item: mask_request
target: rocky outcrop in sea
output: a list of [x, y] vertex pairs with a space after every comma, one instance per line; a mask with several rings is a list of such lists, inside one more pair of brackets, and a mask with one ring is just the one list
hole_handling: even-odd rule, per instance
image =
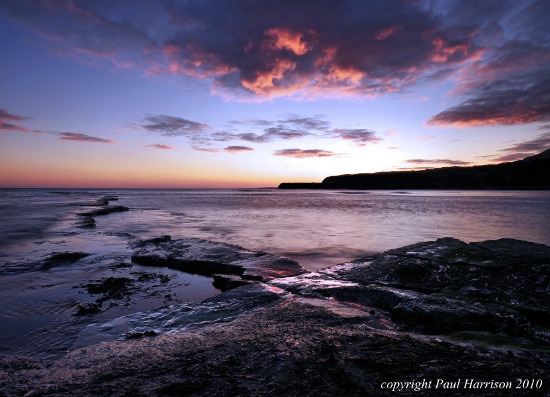
[[[108, 323], [91, 325], [80, 339], [80, 347], [51, 365], [26, 357], [0, 356], [0, 387], [4, 395], [47, 395], [248, 396], [292, 395], [296, 396], [433, 395], [457, 396], [470, 395], [549, 395], [550, 387], [550, 247], [522, 241], [505, 239], [467, 244], [451, 237], [420, 243], [370, 256], [315, 272], [306, 272], [295, 262], [229, 245], [193, 239], [174, 240], [164, 237], [134, 242], [132, 260], [158, 266], [173, 266], [185, 271], [221, 274], [227, 291], [197, 304], [185, 303], [154, 311], [133, 314]], [[112, 282], [107, 286], [91, 284], [87, 287], [109, 293], [116, 283]], [[105, 342], [89, 345], [86, 341], [101, 339]], [[265, 269], [252, 263], [268, 264]]]

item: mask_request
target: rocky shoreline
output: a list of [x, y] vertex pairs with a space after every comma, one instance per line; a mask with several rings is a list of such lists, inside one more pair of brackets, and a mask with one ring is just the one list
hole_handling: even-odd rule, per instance
[[[80, 347], [51, 365], [29, 357], [0, 355], [0, 395], [59, 395], [63, 396], [110, 395], [266, 396], [277, 395], [318, 396], [349, 395], [548, 395], [550, 376], [550, 246], [509, 239], [494, 240], [468, 244], [452, 238], [445, 238], [392, 250], [314, 272], [307, 272], [293, 261], [247, 250], [240, 247], [194, 239], [174, 240], [165, 237], [131, 242], [132, 262], [158, 266], [169, 266], [190, 272], [212, 275], [226, 292], [196, 304], [173, 305], [168, 309], [128, 316], [108, 326], [91, 326], [89, 332], [105, 333], [105, 342]], [[104, 284], [88, 284], [86, 288], [108, 294], [117, 294], [115, 279]], [[123, 282], [124, 292], [132, 289]]]

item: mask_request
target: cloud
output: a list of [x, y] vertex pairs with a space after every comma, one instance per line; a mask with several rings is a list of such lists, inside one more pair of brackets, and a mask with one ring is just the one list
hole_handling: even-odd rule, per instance
[[308, 117], [302, 117], [296, 114], [291, 114], [285, 119], [277, 121], [281, 124], [291, 124], [297, 128], [311, 130], [325, 130], [329, 129], [330, 125], [328, 121], [322, 119], [322, 116]]
[[272, 155], [281, 156], [298, 158], [327, 157], [331, 157], [341, 155], [330, 151], [319, 149], [313, 149], [305, 150], [299, 149], [293, 148], [295, 149], [286, 149], [278, 150]]
[[[12, 123], [18, 123], [29, 119], [28, 117], [20, 116], [9, 113], [6, 109], [0, 109], [0, 131], [4, 130], [5, 131], [15, 131], [30, 132], [28, 128]], [[36, 130], [31, 132], [39, 132], [41, 131]]]
[[141, 124], [135, 124], [140, 128], [149, 132], [171, 137], [184, 137], [188, 139], [195, 150], [217, 152], [221, 150], [208, 147], [218, 142], [240, 141], [261, 144], [277, 141], [305, 138], [337, 138], [351, 141], [360, 146], [378, 143], [383, 141], [376, 132], [368, 129], [355, 129], [333, 128], [330, 122], [319, 115], [306, 117], [295, 114], [291, 114], [275, 120], [250, 119], [240, 120], [231, 120], [224, 124], [231, 126], [226, 130], [217, 130], [211, 126], [179, 117], [164, 115], [155, 115], [144, 118]]
[[321, 116], [307, 117], [300, 116], [296, 114], [292, 114], [277, 120], [256, 120], [242, 121], [238, 123], [245, 128], [249, 124], [255, 131], [260, 128], [264, 131], [260, 134], [254, 132], [250, 132], [234, 134], [225, 134], [224, 139], [239, 139], [244, 141], [260, 143], [268, 142], [278, 140], [283, 140], [296, 139], [311, 136], [323, 136], [324, 132], [330, 128], [330, 123]]
[[462, 160], [440, 159], [408, 159], [410, 160], [405, 160], [406, 163], [413, 164], [421, 164], [438, 165], [442, 165], [459, 166], [471, 164], [471, 162], [461, 161]]
[[258, 135], [254, 133], [243, 133], [239, 134], [233, 134], [227, 135], [227, 140], [239, 139], [244, 141], [260, 143], [268, 142], [272, 137], [269, 136], [265, 134], [261, 135]]
[[5, 121], [16, 122], [20, 122], [31, 119], [28, 117], [16, 115], [10, 113], [6, 110], [4, 109], [0, 109], [0, 120]]
[[149, 148], [161, 150], [173, 150], [174, 148], [168, 145], [160, 144], [149, 144], [151, 145], [146, 145], [141, 147], [148, 148]]
[[[193, 79], [204, 79], [211, 82], [212, 91], [229, 99], [246, 100], [263, 100], [283, 96], [295, 98], [336, 97], [371, 97], [399, 91], [415, 86], [421, 79], [433, 78], [443, 69], [447, 76], [477, 58], [488, 44], [475, 36], [487, 22], [510, 15], [518, 8], [504, 2], [490, 7], [478, 5], [486, 18], [474, 18], [464, 13], [449, 13], [450, 1], [444, 4], [408, 1], [396, 6], [384, 0], [361, 2], [346, 0], [331, 2], [282, 1], [277, 3], [251, 0], [221, 2], [213, 0], [194, 2], [175, 2], [171, 1], [137, 2], [128, 0], [91, 2], [39, 0], [2, 1], [2, 6], [13, 18], [49, 40], [60, 54], [71, 54], [88, 62], [110, 63], [117, 68], [136, 68], [150, 76], [183, 75]], [[464, 1], [466, 7], [473, 7]]]
[[207, 147], [193, 145], [192, 148], [193, 150], [198, 151], [212, 153], [217, 153], [221, 151], [218, 149]]
[[409, 171], [426, 170], [435, 169], [435, 167], [427, 167], [420, 166], [416, 167], [400, 167], [396, 168], [397, 170], [404, 171]]
[[225, 151], [233, 153], [245, 151], [251, 151], [255, 149], [252, 149], [252, 148], [244, 146], [229, 146], [224, 149]]
[[106, 143], [111, 144], [116, 142], [111, 140], [92, 136], [80, 133], [62, 132], [55, 133], [61, 136], [59, 139], [63, 141], [76, 141], [80, 142], [99, 143]]
[[521, 160], [526, 157], [540, 153], [550, 148], [550, 132], [545, 132], [533, 139], [520, 142], [498, 151], [505, 154], [491, 156], [495, 162], [501, 162]]
[[435, 125], [452, 125], [460, 127], [487, 125], [507, 125], [522, 124], [543, 121], [550, 121], [550, 72], [540, 72], [517, 76], [510, 76], [510, 80], [502, 80], [490, 81], [470, 91], [471, 98], [457, 105], [439, 113], [430, 119], [428, 124]]
[[[42, 0], [1, 1], [0, 7], [15, 20], [44, 37], [60, 55], [75, 57], [87, 63], [110, 64], [117, 68], [134, 68], [149, 76], [177, 75], [210, 82], [212, 92], [230, 100], [259, 101], [285, 97], [301, 100], [322, 97], [370, 98], [391, 93], [406, 93], [424, 82], [452, 81], [456, 86], [451, 95], [458, 97], [456, 104], [436, 114], [427, 121], [429, 125], [448, 126], [510, 125], [550, 120], [549, 93], [550, 78], [547, 66], [550, 62], [550, 2], [541, 0], [519, 2], [510, 0], [475, 2], [466, 0], [434, 1], [405, 1], [398, 7], [384, 0], [361, 2], [346, 0], [334, 2], [313, 2], [282, 0], [275, 8], [272, 3], [249, 0], [220, 2], [213, 0], [197, 2], [176, 2], [168, 0], [152, 2], [135, 2], [130, 0], [89, 2]], [[184, 125], [163, 130], [165, 135], [191, 133], [192, 125]], [[25, 130], [14, 121], [3, 120], [2, 128]], [[291, 129], [302, 129], [294, 125], [286, 125]]]
[[283, 127], [272, 127], [266, 129], [264, 135], [269, 138], [277, 138], [286, 140], [291, 139], [301, 138], [306, 136], [311, 135], [308, 131], [299, 130], [295, 129], [291, 129]]
[[427, 124], [442, 126], [451, 125], [461, 127], [488, 125], [508, 125], [550, 121], [550, 73], [547, 66], [550, 62], [550, 4], [546, 1], [534, 1], [522, 3], [502, 3], [508, 9], [501, 9], [497, 3], [486, 2], [481, 8], [488, 18], [481, 19], [472, 9], [474, 4], [465, 2], [461, 11], [458, 6], [452, 10], [458, 18], [466, 17], [473, 18], [472, 23], [479, 23], [479, 33], [476, 40], [484, 44], [483, 55], [455, 75], [458, 85], [452, 93], [462, 98], [458, 104], [442, 111], [431, 118]]
[[364, 146], [368, 143], [379, 143], [383, 140], [376, 136], [376, 132], [366, 129], [335, 129], [330, 133], [345, 140], [350, 140], [356, 143], [360, 146]]
[[142, 128], [149, 132], [155, 133], [159, 133], [164, 136], [188, 136], [199, 135], [210, 130], [212, 128], [205, 124], [177, 117], [164, 115], [158, 115], [156, 116], [150, 116], [143, 119], [146, 123], [141, 125]]
[[378, 40], [383, 40], [393, 35], [400, 30], [404, 29], [403, 28], [402, 26], [391, 26], [393, 27], [386, 28], [379, 31], [374, 37]]

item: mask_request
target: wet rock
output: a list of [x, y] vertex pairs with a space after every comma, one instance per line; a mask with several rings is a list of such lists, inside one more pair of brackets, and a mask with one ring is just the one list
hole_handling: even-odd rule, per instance
[[76, 308], [77, 309], [75, 313], [74, 314], [75, 316], [79, 316], [92, 315], [101, 312], [101, 304], [93, 303], [86, 303], [82, 304], [78, 304]]
[[226, 274], [213, 274], [212, 276], [214, 280], [212, 284], [214, 287], [219, 289], [223, 291], [227, 291], [241, 286], [248, 285], [255, 281], [243, 279], [242, 277], [236, 275]]
[[120, 263], [113, 264], [111, 268], [114, 270], [114, 269], [118, 269], [131, 268], [132, 266], [132, 264], [124, 262], [118, 262]]
[[256, 280], [269, 280], [275, 278], [297, 275], [306, 272], [304, 268], [294, 261], [262, 252], [251, 251], [239, 246], [192, 238], [173, 240], [168, 236], [146, 240], [138, 240], [130, 243], [130, 247], [135, 250], [132, 256], [132, 262], [144, 265], [155, 266], [164, 266], [177, 269], [186, 272], [210, 276], [214, 274], [229, 274], [240, 275], [243, 279]]
[[511, 239], [505, 239], [468, 244], [455, 239], [446, 238], [435, 241], [420, 243], [364, 258], [347, 265], [325, 270], [325, 276], [356, 283], [362, 287], [353, 290], [347, 289], [332, 291], [332, 295], [340, 299], [349, 299], [374, 305], [392, 313], [392, 320], [409, 328], [431, 333], [446, 333], [454, 331], [482, 330], [529, 338], [536, 343], [549, 343], [550, 315], [550, 296], [545, 292], [549, 281], [546, 276], [550, 271], [550, 247]]
[[[87, 304], [78, 306], [76, 315], [89, 315], [99, 313], [102, 309], [106, 310], [111, 307], [120, 304], [116, 301], [124, 300], [127, 304], [131, 302], [135, 293], [159, 294], [158, 287], [167, 285], [170, 280], [170, 276], [160, 273], [138, 272], [131, 272], [132, 278], [124, 277], [107, 277], [81, 284], [72, 288], [79, 288], [85, 292], [93, 296], [97, 296], [94, 303]], [[110, 301], [110, 305], [106, 308], [103, 305], [106, 301]], [[159, 284], [154, 283], [159, 282]]]
[[95, 228], [96, 226], [96, 224], [94, 218], [90, 217], [85, 217], [83, 218], [77, 222], [76, 227], [81, 228], [87, 229], [88, 228]]
[[170, 281], [170, 277], [167, 275], [159, 273], [137, 272], [130, 273], [134, 276], [136, 276], [136, 280], [139, 282], [143, 282], [158, 281], [162, 284], [166, 284]]
[[85, 206], [106, 206], [108, 205], [110, 201], [114, 201], [118, 200], [118, 197], [116, 196], [104, 196], [91, 203], [85, 203], [80, 205]]
[[[412, 245], [315, 272], [306, 273], [268, 254], [249, 251], [240, 247], [194, 239], [173, 240], [163, 237], [158, 239], [132, 242], [135, 258], [158, 265], [187, 269], [205, 264], [208, 272], [216, 266], [226, 270], [218, 277], [226, 283], [250, 282], [243, 277], [263, 279], [230, 290], [197, 304], [181, 304], [119, 318], [107, 324], [91, 324], [79, 338], [81, 348], [70, 353], [49, 368], [40, 367], [41, 377], [30, 377], [25, 387], [20, 380], [7, 386], [20, 394], [73, 396], [114, 394], [123, 395], [164, 395], [215, 396], [222, 390], [226, 396], [317, 395], [396, 395], [394, 391], [382, 388], [382, 382], [436, 380], [455, 382], [460, 378], [505, 382], [519, 379], [542, 379], [541, 389], [483, 389], [482, 395], [550, 395], [550, 299], [549, 294], [550, 247], [508, 239], [469, 244], [449, 238]], [[460, 396], [475, 391], [462, 389], [442, 389], [423, 389], [421, 395]], [[89, 345], [89, 341], [98, 341], [98, 335], [104, 335], [104, 343]], [[278, 277], [290, 268], [296, 272], [288, 277]], [[406, 390], [399, 394], [414, 395], [416, 391]], [[267, 264], [267, 272], [261, 273], [261, 263]]]
[[104, 295], [102, 300], [113, 299], [120, 299], [121, 295], [128, 294], [129, 288], [133, 287], [133, 280], [123, 277], [108, 277], [100, 280], [93, 281], [89, 283], [82, 284], [78, 287], [85, 289], [88, 293], [93, 294], [100, 294]]
[[[292, 302], [250, 312], [231, 322], [198, 332], [186, 332], [122, 342], [109, 342], [74, 351], [56, 363], [28, 388], [29, 395], [81, 396], [86, 395], [165, 395], [218, 396], [222, 389], [225, 396], [261, 396], [284, 395], [306, 396], [363, 395], [396, 395], [393, 391], [381, 388], [382, 382], [401, 380], [433, 380], [432, 389], [424, 389], [420, 395], [462, 396], [465, 390], [434, 390], [436, 378], [455, 381], [459, 378], [510, 380], [529, 377], [546, 381], [549, 369], [548, 354], [532, 350], [514, 354], [502, 349], [493, 349], [442, 340], [438, 338], [380, 330], [362, 325], [363, 317], [346, 317], [321, 307], [303, 303]], [[503, 390], [483, 390], [483, 395], [503, 395]], [[533, 395], [533, 390], [515, 390], [513, 395]], [[549, 388], [543, 383], [545, 389], [536, 392], [545, 393]], [[405, 395], [416, 393], [409, 390]]]
[[140, 332], [129, 332], [125, 335], [126, 337], [126, 339], [139, 339], [145, 336], [155, 336], [159, 334], [156, 331], [152, 330], [146, 330], [148, 331]]
[[226, 324], [238, 317], [249, 312], [282, 303], [287, 295], [283, 290], [275, 289], [262, 283], [256, 283], [245, 286], [238, 287], [219, 295], [207, 299], [200, 303], [188, 303], [176, 304], [150, 312], [143, 312], [131, 314], [114, 320], [106, 324], [91, 324], [81, 334], [76, 342], [75, 346], [82, 347], [101, 341], [111, 341], [125, 339], [129, 335], [154, 330], [160, 334], [186, 330], [200, 330], [220, 324]]
[[12, 356], [0, 354], [0, 396], [14, 396], [23, 395], [31, 383], [34, 383], [39, 377], [43, 375], [45, 368], [43, 363], [36, 359], [22, 356]]
[[88, 217], [93, 217], [97, 216], [106, 215], [112, 213], [120, 212], [129, 211], [129, 208], [121, 205], [110, 205], [106, 206], [89, 211], [78, 213], [78, 215]]
[[55, 252], [45, 259], [40, 267], [40, 270], [48, 270], [55, 267], [68, 264], [74, 263], [81, 259], [86, 257], [90, 255], [90, 254], [82, 252], [63, 252], [59, 253]]

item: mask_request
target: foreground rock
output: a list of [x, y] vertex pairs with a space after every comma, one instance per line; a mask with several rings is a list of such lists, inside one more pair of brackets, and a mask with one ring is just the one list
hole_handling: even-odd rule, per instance
[[92, 210], [80, 213], [77, 215], [89, 217], [93, 217], [102, 215], [106, 215], [112, 213], [129, 211], [129, 208], [121, 205], [109, 205], [102, 207]]
[[90, 254], [82, 252], [55, 252], [50, 255], [44, 260], [39, 268], [41, 270], [48, 270], [60, 266], [74, 263], [85, 257], [89, 256]]
[[[48, 368], [39, 363], [18, 357], [1, 357], [0, 388], [7, 394], [78, 396], [89, 395], [145, 395], [232, 396], [439, 395], [452, 396], [475, 395], [548, 395], [550, 391], [550, 342], [549, 336], [550, 247], [509, 239], [468, 244], [447, 238], [397, 249], [312, 273], [304, 273], [239, 287], [195, 305], [176, 305], [154, 312], [133, 315], [104, 326], [109, 341], [75, 350]], [[193, 258], [184, 240], [161, 239], [136, 243], [136, 250], [157, 264]], [[254, 257], [251, 252], [238, 247], [205, 243], [200, 249], [214, 248], [219, 263], [247, 263]], [[208, 262], [209, 252], [196, 253], [198, 262]]]
[[[279, 257], [263, 252], [251, 251], [239, 246], [192, 238], [173, 240], [168, 235], [147, 240], [139, 240], [129, 244], [135, 251], [131, 258], [134, 263], [152, 266], [164, 266], [181, 270], [185, 272], [211, 276], [218, 273], [217, 279], [220, 284], [222, 274], [237, 275], [246, 280], [260, 280], [265, 281], [281, 277], [293, 276], [307, 272], [304, 268], [296, 262], [287, 258]], [[231, 285], [235, 285], [235, 279], [229, 280]]]

